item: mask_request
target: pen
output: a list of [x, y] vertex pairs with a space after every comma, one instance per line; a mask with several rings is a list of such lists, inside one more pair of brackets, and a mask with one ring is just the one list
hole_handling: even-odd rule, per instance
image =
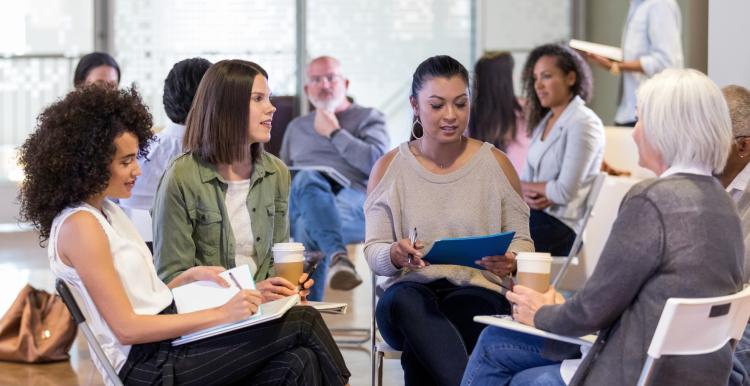
[[239, 282], [232, 273], [233, 272], [228, 272], [228, 274], [231, 279], [237, 287], [241, 290], [243, 289]]
[[[417, 233], [417, 229], [415, 226], [410, 232], [409, 237], [412, 248], [416, 248]], [[411, 266], [412, 262], [412, 254], [408, 254], [408, 262]]]
[[310, 270], [308, 273], [308, 275], [304, 282], [300, 284], [300, 290], [302, 290], [306, 287], [303, 286], [310, 280], [311, 280], [312, 275], [313, 275], [318, 267], [319, 263], [316, 263]]

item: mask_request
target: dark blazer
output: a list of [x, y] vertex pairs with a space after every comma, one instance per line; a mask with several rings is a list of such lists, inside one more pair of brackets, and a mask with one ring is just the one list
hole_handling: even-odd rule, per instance
[[[592, 385], [631, 386], [637, 383], [652, 338], [666, 300], [672, 297], [698, 298], [728, 295], [741, 290], [743, 282], [744, 248], [740, 222], [734, 203], [714, 177], [689, 174], [678, 174], [667, 177], [645, 181], [633, 186], [624, 199], [608, 240], [593, 274], [575, 296], [564, 304], [539, 308], [534, 321], [537, 328], [561, 334], [579, 336], [600, 331], [599, 337], [573, 378], [571, 385]], [[726, 385], [732, 364], [732, 353], [728, 345], [718, 351], [707, 355], [662, 357], [655, 372], [654, 385]]]

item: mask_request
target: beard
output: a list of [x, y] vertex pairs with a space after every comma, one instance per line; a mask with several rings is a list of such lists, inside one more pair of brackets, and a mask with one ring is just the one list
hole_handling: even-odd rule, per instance
[[310, 96], [309, 100], [312, 105], [317, 109], [326, 110], [324, 111], [334, 112], [336, 108], [342, 104], [346, 97], [345, 93], [342, 93], [338, 96], [332, 94], [326, 98], [322, 98]]

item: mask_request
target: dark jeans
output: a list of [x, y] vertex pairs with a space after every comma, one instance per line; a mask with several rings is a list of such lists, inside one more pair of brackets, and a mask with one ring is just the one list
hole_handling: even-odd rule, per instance
[[534, 242], [536, 251], [543, 252], [549, 252], [554, 256], [567, 256], [575, 241], [576, 233], [569, 227], [556, 218], [542, 211], [532, 209], [530, 212], [530, 233], [531, 237]]
[[382, 336], [389, 345], [403, 352], [401, 359], [406, 385], [447, 385], [456, 386], [460, 384], [468, 359], [484, 326], [473, 321], [473, 316], [509, 313], [511, 307], [504, 296], [499, 293], [477, 287], [457, 287], [446, 280], [442, 279], [427, 284], [412, 282], [399, 282], [388, 288], [378, 302], [376, 310], [376, 319]]
[[741, 339], [737, 344], [733, 358], [733, 367], [730, 376], [729, 385], [734, 386], [750, 386], [750, 365], [750, 324], [748, 324]]
[[624, 127], [634, 127], [637, 122], [638, 121], [633, 121], [631, 122], [623, 122], [625, 123], [614, 122], [615, 126]]

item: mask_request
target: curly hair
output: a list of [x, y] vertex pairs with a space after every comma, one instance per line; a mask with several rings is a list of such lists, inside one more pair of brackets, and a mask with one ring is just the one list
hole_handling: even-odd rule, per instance
[[592, 95], [592, 78], [591, 69], [582, 57], [574, 50], [564, 45], [558, 44], [546, 44], [541, 46], [536, 47], [529, 55], [522, 71], [522, 80], [524, 95], [527, 99], [528, 121], [528, 127], [530, 134], [550, 109], [542, 106], [536, 93], [534, 86], [535, 81], [533, 72], [536, 64], [539, 59], [544, 56], [551, 56], [557, 59], [557, 67], [565, 74], [575, 71], [576, 77], [576, 82], [570, 87], [570, 91], [573, 96], [579, 96], [588, 103]]
[[37, 127], [19, 149], [19, 163], [25, 174], [18, 198], [21, 204], [20, 219], [31, 223], [40, 233], [40, 242], [44, 243], [49, 237], [53, 219], [66, 207], [76, 204], [104, 191], [110, 179], [110, 165], [116, 151], [114, 140], [124, 132], [130, 132], [137, 137], [139, 144], [139, 157], [146, 154], [152, 138], [152, 118], [148, 109], [143, 103], [135, 87], [120, 90], [91, 85], [73, 91], [44, 110], [37, 119]]

